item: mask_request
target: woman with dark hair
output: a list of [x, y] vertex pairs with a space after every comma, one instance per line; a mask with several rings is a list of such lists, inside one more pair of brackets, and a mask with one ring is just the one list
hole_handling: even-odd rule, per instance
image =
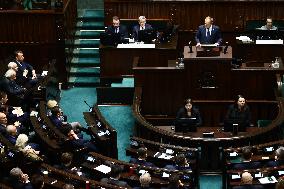
[[225, 131], [231, 131], [232, 129], [232, 125], [234, 124], [238, 124], [238, 131], [245, 131], [247, 126], [248, 127], [250, 126], [251, 116], [250, 109], [246, 102], [245, 98], [241, 95], [237, 95], [234, 104], [230, 105], [226, 115], [224, 123], [225, 123]]
[[181, 120], [188, 118], [192, 118], [194, 121], [195, 126], [199, 126], [203, 123], [202, 122], [201, 116], [199, 111], [193, 104], [192, 99], [189, 98], [185, 100], [184, 106], [180, 108], [178, 112], [177, 111], [176, 121], [175, 125], [177, 126], [181, 124], [178, 123], [182, 122]]

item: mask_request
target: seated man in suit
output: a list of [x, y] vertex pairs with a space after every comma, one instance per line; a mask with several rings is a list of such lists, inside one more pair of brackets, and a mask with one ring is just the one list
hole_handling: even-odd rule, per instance
[[21, 84], [21, 85], [29, 88], [30, 87], [34, 86], [38, 81], [38, 77], [35, 71], [35, 70], [29, 63], [25, 62], [24, 61], [24, 55], [23, 51], [18, 50], [14, 52], [15, 58], [15, 62], [18, 66], [18, 70], [17, 72], [18, 76], [20, 76], [21, 81], [17, 80], [22, 83]]
[[0, 112], [2, 112], [6, 115], [5, 116], [7, 115], [7, 119], [9, 124], [11, 124], [17, 121], [18, 121], [23, 125], [24, 125], [28, 128], [30, 124], [29, 115], [27, 112], [23, 112], [23, 111], [21, 107], [13, 107], [6, 104], [8, 100], [8, 97], [6, 93], [2, 91], [0, 91]]
[[130, 163], [137, 164], [144, 166], [156, 167], [153, 163], [149, 162], [147, 162], [147, 148], [143, 147], [139, 148], [137, 151], [138, 155], [138, 159], [134, 158], [132, 158], [130, 159]]
[[235, 186], [231, 189], [263, 189], [265, 188], [261, 185], [253, 185], [253, 179], [252, 175], [248, 172], [244, 172], [243, 174], [242, 172], [241, 181], [242, 185], [240, 186]]
[[147, 173], [142, 174], [139, 179], [141, 186], [139, 187], [135, 187], [132, 189], [152, 189], [154, 188], [150, 187], [151, 180], [151, 176], [150, 174], [146, 172]]
[[15, 82], [16, 78], [16, 72], [12, 69], [10, 69], [6, 71], [5, 76], [1, 81], [1, 90], [5, 92], [9, 95], [10, 94], [14, 95], [20, 98], [22, 98], [24, 97], [24, 93], [27, 91], [26, 88], [24, 88], [20, 86]]
[[85, 140], [78, 137], [78, 136], [74, 131], [71, 126], [67, 126], [69, 125], [65, 126], [60, 129], [63, 134], [65, 134], [68, 138], [69, 139], [66, 144], [67, 146], [70, 150], [74, 150], [83, 148], [87, 148], [88, 150], [92, 152], [97, 151], [97, 147], [95, 145], [92, 141]]
[[265, 166], [272, 167], [276, 167], [284, 165], [284, 147], [279, 147], [275, 152], [275, 161], [271, 161], [267, 162], [267, 165]]
[[108, 33], [112, 33], [110, 34], [116, 33], [120, 34], [122, 42], [125, 38], [128, 38], [128, 32], [126, 27], [125, 26], [120, 24], [120, 20], [118, 16], [114, 16], [112, 20], [112, 25], [107, 27], [106, 31], [104, 32]]
[[236, 163], [238, 164], [233, 165], [233, 169], [241, 170], [250, 169], [254, 169], [261, 168], [262, 166], [260, 162], [255, 161], [251, 161], [253, 154], [251, 151], [252, 150], [248, 147], [244, 147], [242, 150], [242, 162], [240, 163]]
[[6, 128], [6, 135], [7, 133], [6, 138], [14, 145], [16, 144], [17, 136], [18, 138], [18, 133], [17, 128], [13, 125], [8, 125]]
[[139, 31], [142, 30], [151, 30], [153, 29], [151, 25], [146, 23], [146, 17], [144, 16], [139, 16], [138, 21], [139, 25], [134, 26], [133, 29], [132, 37], [133, 37], [135, 41], [138, 41], [139, 39]]
[[31, 182], [29, 181], [29, 177], [26, 173], [25, 175], [20, 168], [16, 167], [17, 168], [13, 168], [10, 172], [11, 183], [13, 188], [16, 189], [33, 189]]
[[[79, 122], [73, 122], [69, 123], [64, 120], [67, 118], [67, 117], [63, 115], [63, 113], [61, 109], [57, 106], [56, 106], [51, 109], [51, 114], [50, 118], [54, 125], [59, 129], [60, 129], [65, 126], [68, 125], [70, 125], [75, 132], [76, 134], [80, 133], [80, 129], [82, 129], [83, 128]], [[81, 138], [81, 136], [78, 137]]]
[[122, 171], [122, 168], [117, 165], [113, 164], [111, 167], [110, 176], [109, 178], [102, 178], [101, 181], [103, 183], [114, 185], [121, 187], [128, 188], [130, 187], [126, 182], [118, 180], [120, 179], [120, 175]]
[[165, 168], [171, 170], [191, 170], [191, 167], [190, 167], [184, 154], [179, 154], [173, 159], [175, 160], [175, 164], [173, 165], [166, 165]]
[[0, 112], [0, 133], [4, 135], [6, 134], [7, 120], [6, 114], [2, 112]]
[[34, 86], [38, 81], [38, 77], [35, 70], [31, 65], [26, 62], [24, 62], [24, 56], [22, 51], [18, 50], [14, 52], [15, 57], [15, 61], [18, 66], [18, 75], [26, 77], [25, 78], [24, 80], [22, 77], [23, 80], [19, 82], [22, 82], [22, 86], [29, 87]]
[[277, 30], [277, 27], [273, 25], [273, 22], [272, 17], [267, 17], [266, 20], [266, 25], [263, 26], [259, 29], [262, 30]]
[[213, 24], [213, 18], [212, 18], [209, 16], [208, 15], [205, 19], [205, 24], [200, 26], [199, 27], [195, 37], [196, 43], [197, 43], [196, 46], [200, 48], [201, 44], [211, 44], [220, 45], [222, 41], [221, 32], [218, 26], [214, 25]]

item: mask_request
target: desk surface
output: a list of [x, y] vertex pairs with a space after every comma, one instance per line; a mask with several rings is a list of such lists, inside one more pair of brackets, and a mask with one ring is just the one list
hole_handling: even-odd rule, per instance
[[[192, 137], [192, 140], [231, 140], [235, 138], [240, 138], [244, 136], [248, 135], [256, 131], [262, 130], [260, 129], [262, 128], [254, 127], [249, 127], [247, 128], [247, 132], [239, 132], [238, 135], [234, 135], [230, 132], [224, 132], [221, 127], [199, 127], [197, 128], [197, 132], [190, 132], [186, 133], [176, 132], [171, 128], [174, 128], [174, 126], [155, 126], [158, 128], [164, 130], [168, 132], [175, 133], [176, 135], [180, 135], [186, 137]], [[207, 138], [203, 137], [203, 132], [214, 132], [214, 137], [210, 138]]]
[[189, 46], [185, 46], [184, 49], [184, 59], [187, 60], [185, 59], [194, 60], [231, 60], [232, 58], [232, 47], [229, 46], [227, 50], [227, 53], [225, 54], [223, 53], [223, 49], [220, 53], [220, 56], [202, 57], [197, 57], [197, 48], [201, 48], [200, 47], [192, 46], [192, 53], [190, 53], [190, 51]]

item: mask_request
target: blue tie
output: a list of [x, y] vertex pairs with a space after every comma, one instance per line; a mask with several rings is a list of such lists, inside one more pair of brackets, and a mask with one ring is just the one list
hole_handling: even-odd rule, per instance
[[206, 35], [206, 40], [207, 42], [205, 43], [210, 43], [210, 33], [209, 28], [205, 29], [207, 30]]

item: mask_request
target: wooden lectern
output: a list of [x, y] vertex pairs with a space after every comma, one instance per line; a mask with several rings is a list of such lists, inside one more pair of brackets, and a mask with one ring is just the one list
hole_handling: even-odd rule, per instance
[[225, 55], [223, 51], [223, 47], [218, 47], [212, 48], [207, 51], [206, 49], [198, 47], [192, 47], [192, 52], [191, 54], [189, 46], [184, 46], [184, 63], [185, 69], [187, 73], [186, 76], [188, 81], [191, 81], [191, 86], [189, 86], [191, 90], [191, 96], [198, 97], [201, 99], [226, 99], [231, 95], [228, 95], [230, 92], [229, 82], [231, 77], [230, 71], [231, 73], [232, 52], [232, 48], [228, 47]]

